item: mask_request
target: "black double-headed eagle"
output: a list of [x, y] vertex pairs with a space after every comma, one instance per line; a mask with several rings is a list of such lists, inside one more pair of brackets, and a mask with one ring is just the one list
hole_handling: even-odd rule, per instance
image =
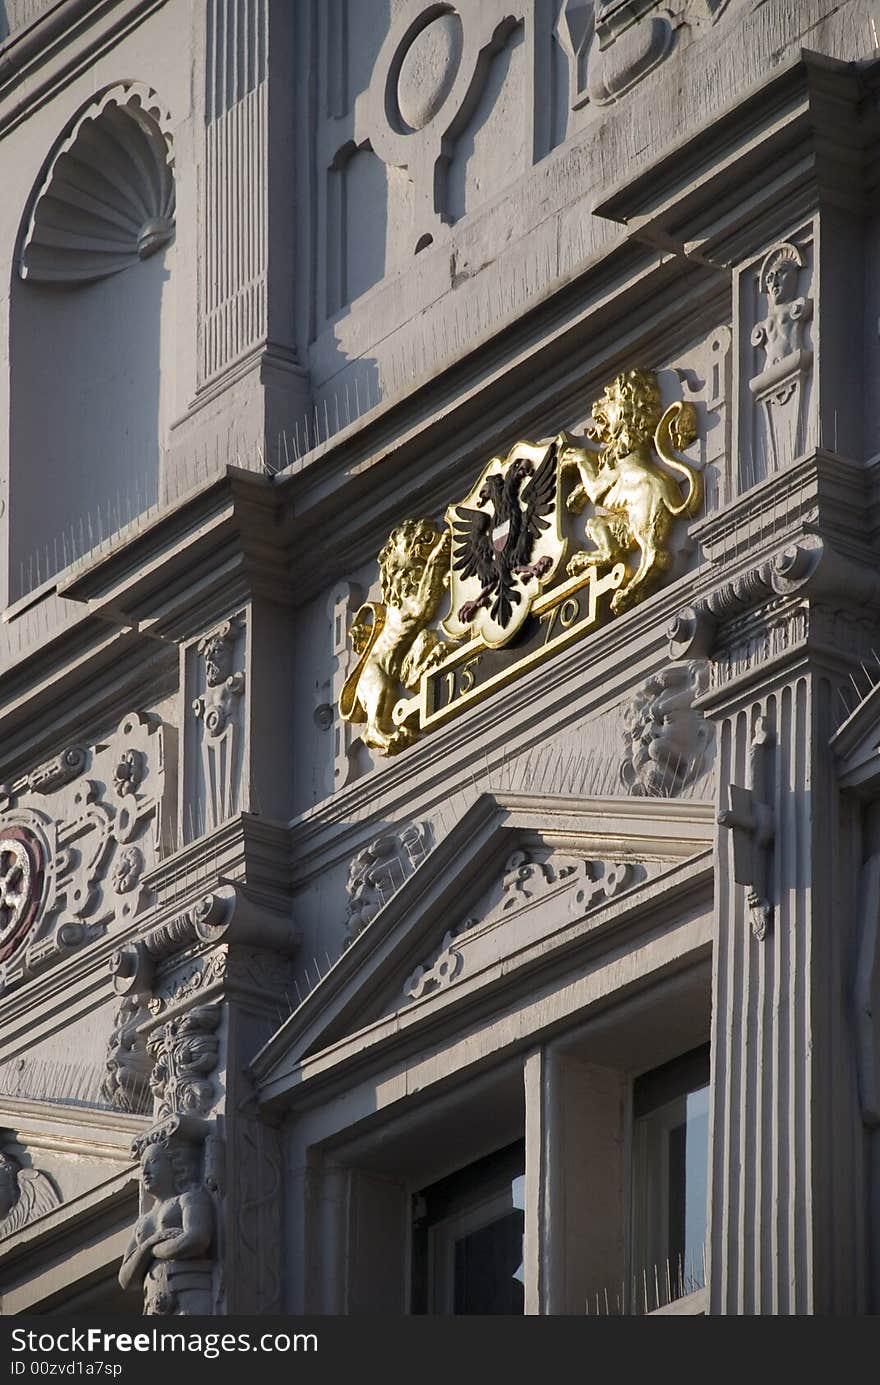
[[552, 567], [552, 559], [547, 555], [531, 563], [534, 547], [542, 532], [549, 528], [556, 500], [557, 478], [557, 445], [554, 441], [536, 471], [532, 461], [515, 457], [505, 471], [488, 475], [478, 495], [478, 503], [492, 507], [484, 511], [458, 506], [453, 513], [453, 567], [463, 582], [476, 575], [482, 584], [482, 592], [477, 598], [462, 605], [458, 613], [459, 620], [469, 624], [481, 607], [488, 606], [492, 617], [502, 627], [506, 626], [522, 594], [516, 579], [541, 578]]

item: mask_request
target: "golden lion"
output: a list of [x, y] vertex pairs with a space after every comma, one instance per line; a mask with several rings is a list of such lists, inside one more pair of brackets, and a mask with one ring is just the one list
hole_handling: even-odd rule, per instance
[[[696, 418], [693, 404], [677, 400], [663, 412], [655, 376], [650, 372], [634, 369], [617, 376], [592, 407], [592, 424], [586, 435], [600, 445], [598, 452], [566, 444], [562, 451], [561, 466], [576, 466], [581, 480], [566, 499], [568, 509], [579, 514], [588, 500], [605, 511], [587, 520], [586, 533], [598, 550], [577, 552], [567, 566], [572, 576], [591, 566], [612, 566], [636, 546], [640, 551], [640, 562], [631, 580], [616, 593], [610, 606], [618, 614], [647, 596], [671, 562], [664, 545], [675, 517], [697, 513], [703, 498], [703, 475], [671, 454], [670, 445], [680, 452], [696, 438]], [[675, 480], [654, 463], [651, 449], [651, 441], [662, 461], [685, 476], [690, 486], [683, 500]]]
[[415, 733], [408, 727], [394, 723], [393, 714], [401, 685], [415, 690], [423, 673], [442, 661], [449, 649], [435, 632], [425, 628], [436, 616], [449, 571], [450, 535], [447, 528], [439, 529], [429, 519], [407, 520], [394, 529], [378, 558], [383, 602], [362, 605], [350, 630], [351, 642], [360, 659], [343, 686], [339, 707], [344, 720], [366, 725], [361, 737], [366, 745], [389, 756], [412, 743]]

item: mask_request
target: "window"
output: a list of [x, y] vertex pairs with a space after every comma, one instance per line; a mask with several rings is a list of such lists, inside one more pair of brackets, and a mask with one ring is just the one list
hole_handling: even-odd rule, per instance
[[450, 1314], [522, 1314], [524, 1306], [522, 1245], [524, 1214], [525, 1158], [524, 1141], [519, 1141], [422, 1190], [413, 1200], [413, 1266], [412, 1309], [413, 1313]]
[[651, 1312], [702, 1288], [705, 1283], [705, 1245], [707, 1218], [709, 1083], [709, 1049], [706, 1045], [636, 1079], [633, 1092], [632, 1215], [631, 1299], [634, 1312]]

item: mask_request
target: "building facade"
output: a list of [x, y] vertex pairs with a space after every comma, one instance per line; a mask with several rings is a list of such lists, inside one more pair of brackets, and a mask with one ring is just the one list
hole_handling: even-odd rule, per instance
[[0, 6], [0, 415], [0, 746], [0, 1309], [1, 1313], [848, 1314], [880, 1310], [880, 199], [880, 7], [871, 0], [75, 0], [8, 0]]

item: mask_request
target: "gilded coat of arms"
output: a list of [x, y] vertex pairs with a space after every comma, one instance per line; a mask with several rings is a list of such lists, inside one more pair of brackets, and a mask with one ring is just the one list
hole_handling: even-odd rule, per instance
[[[382, 599], [361, 606], [349, 633], [357, 659], [339, 698], [342, 719], [363, 725], [363, 743], [386, 755], [410, 745], [418, 734], [439, 725], [593, 628], [600, 618], [599, 600], [610, 593], [610, 614], [618, 616], [651, 594], [670, 565], [669, 541], [674, 521], [696, 514], [703, 500], [703, 475], [679, 455], [697, 438], [695, 406], [679, 398], [664, 409], [655, 374], [636, 369], [617, 375], [594, 404], [583, 445], [562, 434], [544, 443], [518, 442], [506, 456], [491, 458], [464, 499], [448, 507], [443, 525], [428, 519], [405, 521], [393, 531], [380, 556]], [[589, 503], [593, 509], [583, 532], [591, 547], [577, 548], [566, 564], [568, 545], [578, 545], [565, 513], [580, 514]]]
[[554, 576], [565, 554], [558, 504], [559, 466], [557, 441], [544, 445], [516, 444], [505, 460], [493, 457], [464, 501], [446, 511], [452, 534], [452, 557], [450, 577], [450, 612], [442, 621], [442, 630], [455, 640], [480, 637], [490, 649], [501, 647], [514, 637], [530, 612], [532, 601]]

